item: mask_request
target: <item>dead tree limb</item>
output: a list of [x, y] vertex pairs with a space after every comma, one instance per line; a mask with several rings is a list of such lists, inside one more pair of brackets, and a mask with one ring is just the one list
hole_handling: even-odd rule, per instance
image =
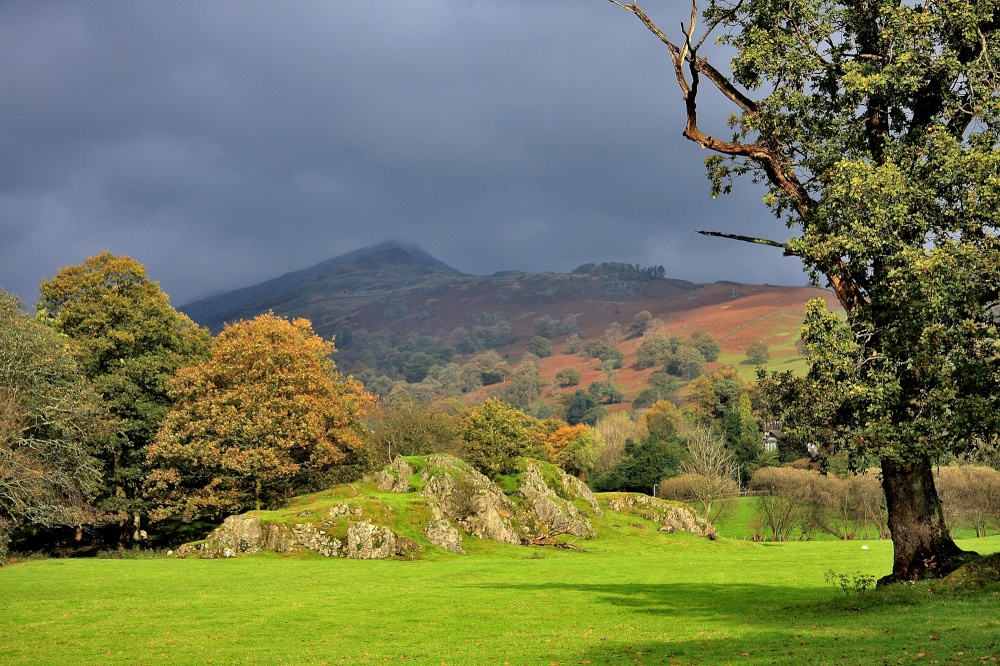
[[[683, 136], [705, 148], [729, 156], [746, 158], [757, 163], [773, 186], [784, 192], [801, 219], [808, 217], [816, 205], [807, 188], [799, 179], [787, 155], [780, 151], [781, 143], [776, 137], [767, 137], [763, 143], [745, 143], [738, 141], [723, 141], [704, 133], [698, 126], [697, 97], [701, 75], [705, 76], [723, 95], [746, 113], [756, 113], [758, 104], [743, 93], [724, 75], [704, 58], [697, 54], [706, 37], [692, 44], [698, 8], [696, 3], [692, 3], [691, 18], [687, 27], [681, 24], [684, 39], [682, 47], [675, 44], [666, 35], [634, 1], [629, 4], [616, 0], [609, 0], [613, 4], [633, 14], [667, 47], [685, 104], [686, 120]], [[818, 267], [825, 275], [843, 307], [849, 312], [866, 300], [843, 258], [838, 256], [821, 263]], [[727, 236], [749, 242], [761, 242], [747, 237]], [[715, 25], [709, 25], [706, 35], [714, 29]], [[687, 62], [690, 81], [684, 70]], [[786, 249], [785, 244], [777, 244]]]

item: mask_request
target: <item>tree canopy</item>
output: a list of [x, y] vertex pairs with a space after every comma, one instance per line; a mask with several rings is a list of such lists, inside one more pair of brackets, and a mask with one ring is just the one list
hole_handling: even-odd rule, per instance
[[167, 296], [154, 281], [147, 278], [145, 266], [131, 258], [104, 252], [77, 265], [64, 268], [54, 278], [41, 282], [38, 309], [56, 331], [69, 337], [71, 350], [80, 368], [92, 382], [108, 408], [119, 420], [119, 433], [95, 453], [102, 462], [105, 488], [98, 501], [101, 508], [118, 517], [124, 526], [127, 516], [132, 518], [132, 535], [138, 537], [139, 517], [146, 510], [141, 498], [141, 487], [146, 474], [146, 450], [171, 402], [167, 390], [167, 382], [179, 366], [206, 355], [210, 339], [208, 332], [171, 307]]
[[467, 410], [462, 418], [459, 433], [467, 448], [467, 460], [484, 474], [492, 478], [502, 474], [517, 472], [520, 457], [527, 454], [531, 448], [531, 442], [529, 438], [529, 423], [531, 419], [518, 409], [498, 400], [492, 398], [487, 400], [481, 405]]
[[96, 511], [90, 504], [100, 488], [100, 463], [90, 454], [101, 440], [109, 437], [113, 423], [93, 388], [80, 372], [67, 346], [66, 340], [22, 310], [17, 299], [0, 289], [0, 559], [2, 563], [10, 533], [21, 525], [43, 526], [74, 525], [94, 522]]
[[[1000, 93], [1000, 0], [869, 1], [793, 0], [777, 3], [760, 0], [711, 0], [704, 14], [707, 30], [699, 37], [697, 10], [673, 41], [638, 6], [612, 1], [636, 15], [668, 48], [686, 111], [685, 137], [716, 153], [706, 160], [714, 194], [730, 191], [732, 178], [745, 175], [767, 186], [765, 203], [796, 232], [787, 242], [716, 234], [784, 248], [786, 255], [799, 257], [815, 279], [825, 276], [848, 315], [841, 323], [814, 306], [810, 309], [806, 341], [813, 355], [808, 383], [788, 393], [820, 400], [813, 410], [798, 410], [790, 427], [805, 427], [831, 446], [842, 446], [881, 465], [895, 553], [893, 573], [882, 582], [942, 574], [962, 559], [945, 526], [930, 470], [933, 459], [943, 453], [961, 453], [977, 438], [992, 439], [1000, 429], [1000, 366], [995, 313], [1000, 285]], [[733, 104], [730, 139], [702, 129], [699, 104], [705, 83]], [[712, 33], [734, 50], [729, 76], [703, 54]]]
[[352, 379], [340, 377], [330, 356], [335, 351], [333, 343], [317, 337], [307, 319], [289, 321], [269, 313], [227, 327], [214, 341], [209, 360], [180, 369], [170, 384], [174, 405], [167, 414], [148, 455], [152, 471], [146, 484], [158, 507], [152, 515], [157, 518], [215, 516], [274, 504], [296, 493], [320, 486], [325, 476], [353, 450], [362, 447], [363, 419], [375, 408], [375, 398]]

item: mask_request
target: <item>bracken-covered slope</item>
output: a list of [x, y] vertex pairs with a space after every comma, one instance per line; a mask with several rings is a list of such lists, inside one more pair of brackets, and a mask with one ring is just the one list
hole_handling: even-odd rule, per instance
[[614, 269], [629, 268], [626, 264], [610, 264], [605, 271], [590, 264], [570, 273], [530, 273], [511, 271], [485, 276], [461, 274], [412, 245], [390, 242], [362, 249], [270, 281], [180, 307], [194, 320], [218, 333], [225, 323], [249, 318], [268, 311], [288, 317], [306, 317], [323, 337], [354, 330], [389, 331], [402, 336], [418, 333], [434, 334], [507, 320], [519, 340], [504, 352], [518, 353], [533, 335], [535, 319], [547, 315], [557, 320], [575, 314], [583, 338], [600, 338], [611, 323], [617, 321], [626, 329], [634, 314], [646, 309], [666, 324], [671, 334], [681, 336], [704, 329], [720, 340], [724, 350], [739, 354], [754, 340], [788, 334], [800, 324], [805, 300], [821, 296], [832, 303], [830, 291], [806, 287], [785, 287], [724, 282], [698, 284], [682, 280], [622, 275]]

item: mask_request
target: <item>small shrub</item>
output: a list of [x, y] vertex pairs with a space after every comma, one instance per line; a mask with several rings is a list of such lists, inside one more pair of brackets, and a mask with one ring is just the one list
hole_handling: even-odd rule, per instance
[[846, 596], [853, 594], [860, 594], [875, 587], [875, 576], [858, 572], [850, 575], [835, 572], [831, 569], [824, 574], [824, 580], [832, 585]]
[[547, 338], [537, 335], [528, 342], [527, 351], [541, 358], [544, 358], [550, 356], [554, 353], [552, 344]]
[[769, 350], [766, 344], [763, 341], [759, 340], [750, 344], [746, 351], [746, 357], [748, 362], [755, 365], [760, 365], [766, 363], [770, 358]]
[[554, 379], [556, 383], [559, 387], [567, 387], [579, 385], [581, 378], [581, 376], [579, 371], [573, 368], [563, 368], [557, 372]]

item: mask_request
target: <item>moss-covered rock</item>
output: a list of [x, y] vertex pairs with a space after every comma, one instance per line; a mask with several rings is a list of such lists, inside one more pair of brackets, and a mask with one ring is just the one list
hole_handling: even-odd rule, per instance
[[[222, 558], [267, 550], [281, 553], [314, 552], [327, 557], [370, 559], [407, 556], [422, 549], [436, 547], [463, 555], [465, 535], [511, 544], [533, 543], [560, 535], [590, 538], [597, 535], [590, 519], [604, 514], [598, 500], [585, 484], [552, 464], [533, 460], [521, 460], [517, 471], [503, 478], [503, 488], [460, 459], [448, 455], [438, 454], [397, 459], [363, 483], [339, 486], [294, 500], [284, 509], [230, 517], [204, 541], [184, 545], [175, 552], [182, 557]], [[714, 529], [684, 505], [622, 493], [609, 500], [609, 509], [634, 513], [663, 524], [664, 531], [682, 530], [714, 538]]]

